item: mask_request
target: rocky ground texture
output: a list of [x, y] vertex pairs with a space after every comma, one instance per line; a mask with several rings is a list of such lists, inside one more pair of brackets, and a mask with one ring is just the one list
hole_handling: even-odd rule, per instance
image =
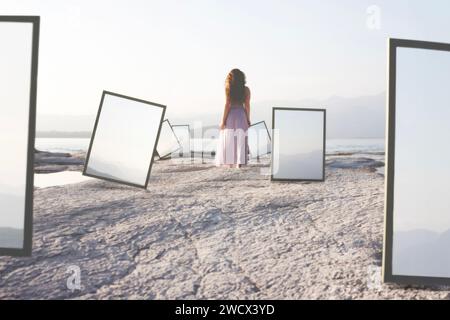
[[324, 183], [273, 183], [264, 174], [268, 169], [267, 163], [255, 164], [240, 170], [216, 168], [209, 164], [185, 164], [163, 161], [155, 164], [148, 190], [143, 190], [97, 180], [70, 185], [35, 190], [34, 235], [33, 255], [29, 258], [0, 257], [0, 299], [230, 299], [450, 299], [449, 289], [409, 287], [381, 283], [384, 177], [373, 169], [379, 165], [348, 168], [346, 160], [341, 168], [332, 160]]

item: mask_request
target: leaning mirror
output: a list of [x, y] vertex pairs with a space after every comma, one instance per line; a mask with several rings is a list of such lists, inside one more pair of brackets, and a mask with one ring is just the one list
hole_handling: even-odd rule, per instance
[[100, 105], [84, 168], [84, 175], [138, 187], [146, 188], [149, 178], [162, 121], [165, 111], [165, 106], [105, 91], [102, 96]]
[[272, 143], [272, 153], [271, 176], [271, 181], [324, 181], [325, 177], [325, 145], [326, 111], [322, 109], [286, 108], [273, 108], [272, 121], [273, 136]]
[[25, 256], [31, 255], [32, 243], [33, 182], [33, 170], [35, 127], [37, 76], [39, 29], [39, 17], [26, 17], [0, 16], [0, 126], [0, 149], [3, 153], [0, 169], [0, 255]]
[[265, 121], [262, 121], [251, 125], [248, 130], [248, 142], [249, 150], [251, 158], [257, 159], [262, 156], [269, 154], [271, 150], [271, 138], [267, 127]]
[[173, 154], [181, 150], [181, 146], [177, 137], [169, 121], [167, 119], [162, 122], [161, 132], [157, 146], [157, 153], [161, 159], [170, 157]]
[[187, 157], [191, 157], [191, 138], [190, 129], [189, 125], [173, 125], [172, 128], [175, 134], [178, 139], [181, 146], [181, 148], [179, 152], [180, 157], [186, 158]]
[[450, 139], [450, 127], [448, 122], [450, 118], [450, 44], [434, 43], [418, 41], [391, 39], [389, 47], [389, 80], [387, 170], [384, 258], [384, 281], [411, 284], [433, 284], [446, 285], [450, 284], [450, 153], [448, 146]]

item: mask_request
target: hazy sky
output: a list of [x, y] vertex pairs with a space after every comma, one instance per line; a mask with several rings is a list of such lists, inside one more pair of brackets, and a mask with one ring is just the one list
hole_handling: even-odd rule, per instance
[[[169, 105], [167, 116], [189, 114], [221, 114], [223, 107], [223, 85], [226, 74], [232, 67], [239, 67], [247, 73], [254, 102], [272, 100], [322, 99], [334, 95], [349, 97], [381, 93], [385, 90], [386, 72], [386, 37], [398, 37], [450, 42], [449, 0], [398, 0], [370, 1], [362, 0], [222, 1], [197, 0], [191, 1], [168, 0], [160, 1], [136, 0], [124, 1], [102, 0], [91, 1], [85, 0], [2, 0], [0, 7], [2, 14], [36, 14], [42, 17], [41, 28], [38, 109], [39, 114], [95, 114], [102, 90], [107, 89]], [[368, 12], [368, 8], [374, 4], [378, 6]]]
[[27, 161], [27, 152], [30, 86], [32, 38], [32, 23], [7, 23], [1, 22], [0, 27], [0, 42], [2, 46], [0, 53], [0, 88], [0, 149], [3, 154], [0, 169], [0, 227], [6, 227], [23, 228]]
[[396, 131], [394, 224], [395, 230], [405, 231], [419, 229], [424, 229], [437, 232], [442, 232], [450, 229], [450, 201], [447, 193], [450, 188], [450, 152], [448, 148], [450, 133], [449, 121], [450, 117], [450, 52], [416, 49], [400, 48], [398, 51], [397, 78]]

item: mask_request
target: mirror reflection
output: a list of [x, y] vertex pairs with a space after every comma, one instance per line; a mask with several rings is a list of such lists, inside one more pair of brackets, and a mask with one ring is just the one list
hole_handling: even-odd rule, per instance
[[248, 132], [248, 143], [250, 155], [251, 158], [258, 158], [271, 152], [271, 140], [269, 132], [265, 122], [263, 121], [254, 124], [249, 127]]
[[324, 180], [325, 127], [325, 110], [311, 109], [274, 108], [273, 113], [273, 134], [272, 171], [272, 180], [295, 180], [320, 181]]
[[178, 139], [181, 146], [181, 148], [179, 151], [179, 156], [184, 158], [192, 156], [191, 155], [191, 138], [190, 129], [189, 125], [173, 125], [172, 128], [173, 129], [175, 134]]
[[450, 277], [450, 199], [449, 195], [450, 185], [450, 152], [448, 146], [450, 139], [450, 128], [448, 120], [450, 116], [450, 52], [437, 50], [397, 47], [396, 77], [395, 130], [395, 168], [393, 208], [393, 228], [392, 273], [398, 275], [429, 277]]
[[164, 113], [165, 107], [110, 93], [104, 93], [103, 103], [100, 108], [100, 113], [93, 137], [92, 144], [85, 169], [85, 174], [106, 179], [138, 186], [146, 186], [147, 178], [153, 157], [155, 145], [157, 141], [158, 133]]
[[181, 148], [178, 138], [175, 134], [169, 121], [167, 119], [163, 121], [160, 134], [159, 139], [157, 146], [157, 152], [160, 158], [166, 158], [179, 151]]
[[20, 250], [24, 248], [26, 209], [27, 198], [32, 196], [27, 194], [27, 185], [32, 184], [32, 179], [27, 179], [28, 137], [30, 130], [34, 133], [34, 128], [29, 128], [30, 106], [30, 97], [32, 57], [33, 23], [0, 21], [0, 40], [1, 46], [0, 57], [0, 149], [3, 154], [0, 169], [0, 249], [15, 249]]

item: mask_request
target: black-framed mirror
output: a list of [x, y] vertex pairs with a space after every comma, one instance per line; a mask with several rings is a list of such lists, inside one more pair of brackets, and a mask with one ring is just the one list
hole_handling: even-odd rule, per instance
[[447, 147], [450, 137], [450, 127], [448, 123], [450, 116], [450, 44], [396, 39], [389, 39], [389, 50], [388, 118], [386, 186], [384, 257], [383, 261], [384, 281], [411, 284], [435, 284], [446, 285], [450, 284], [450, 199], [448, 195], [450, 188], [450, 152]]
[[325, 169], [326, 109], [291, 108], [273, 108], [272, 119], [272, 148], [271, 181], [325, 181]]
[[0, 56], [0, 104], [0, 150], [5, 152], [0, 169], [0, 255], [23, 256], [31, 255], [32, 247], [33, 201], [34, 150], [36, 110], [37, 78], [40, 18], [35, 16], [0, 16], [0, 41], [1, 45]]
[[142, 188], [147, 188], [151, 170], [166, 107], [159, 104], [111, 92], [104, 91], [101, 100], [87, 156], [83, 174], [92, 177]]

